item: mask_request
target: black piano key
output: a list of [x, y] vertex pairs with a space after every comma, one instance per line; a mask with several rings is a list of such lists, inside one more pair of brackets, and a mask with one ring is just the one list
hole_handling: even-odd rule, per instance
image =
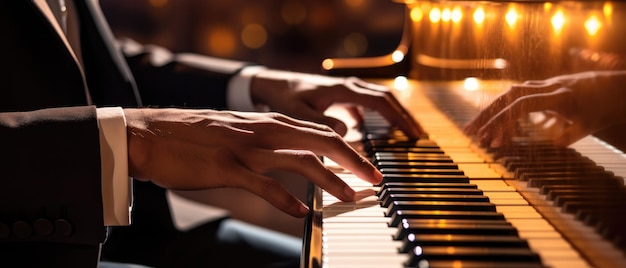
[[[435, 148], [426, 148], [406, 147], [407, 148], [399, 147], [391, 147], [387, 148], [380, 148], [375, 152], [386, 152], [405, 153], [426, 154], [444, 154], [444, 153], [441, 149]], [[369, 155], [373, 155], [373, 151], [372, 153], [371, 150]]]
[[607, 191], [613, 189], [619, 189], [612, 186], [602, 185], [544, 185], [546, 186], [542, 186], [539, 193], [547, 196], [551, 194], [552, 192], [565, 191], [571, 190], [572, 191], [583, 191], [583, 192], [588, 190], [599, 191]]
[[528, 248], [528, 244], [526, 240], [522, 239], [517, 236], [507, 235], [509, 236], [491, 235], [469, 235], [447, 234], [422, 234], [410, 233], [402, 240], [402, 246], [398, 249], [402, 253], [407, 253], [417, 246], [427, 247], [430, 246], [444, 246], [467, 247], [485, 247], [508, 248]]
[[588, 193], [572, 194], [566, 195], [564, 194], [556, 196], [553, 201], [556, 206], [563, 206], [567, 203], [572, 202], [584, 202], [595, 203], [599, 202], [604, 203], [622, 203], [626, 202], [626, 195], [623, 195], [623, 192], [616, 195], [612, 195], [607, 192], [603, 192], [601, 193]]
[[578, 210], [585, 209], [595, 209], [599, 208], [618, 209], [622, 209], [624, 208], [622, 204], [618, 204], [610, 202], [596, 201], [591, 202], [579, 201], [573, 201], [569, 202], [565, 202], [561, 207], [562, 212], [576, 214]]
[[601, 221], [612, 220], [616, 218], [626, 220], [626, 215], [621, 208], [595, 208], [591, 209], [580, 209], [576, 211], [575, 219], [581, 221], [587, 225], [591, 226], [595, 226]]
[[434, 194], [457, 195], [483, 195], [483, 191], [479, 189], [475, 188], [428, 188], [424, 187], [420, 188], [416, 187], [387, 187], [382, 188], [378, 194], [379, 198], [382, 200], [388, 197], [386, 195], [395, 194]]
[[557, 173], [574, 174], [578, 174], [582, 175], [587, 174], [600, 174], [606, 172], [603, 167], [599, 166], [579, 166], [567, 167], [563, 166], [559, 167], [537, 167], [519, 168], [515, 170], [515, 177], [521, 180], [526, 180], [526, 174], [552, 174]]
[[387, 217], [393, 215], [396, 211], [401, 210], [431, 210], [454, 211], [496, 211], [496, 208], [494, 204], [487, 202], [455, 202], [433, 201], [395, 201], [390, 204], [386, 213]]
[[[536, 253], [527, 248], [500, 248], [478, 247], [423, 247], [417, 246], [411, 251], [409, 261], [405, 264], [410, 267], [414, 267], [418, 265], [420, 261], [424, 260], [428, 261], [441, 260], [486, 261], [484, 260], [503, 262], [540, 262], [541, 260], [540, 256]], [[508, 267], [506, 264], [501, 267]]]
[[380, 190], [391, 188], [397, 189], [406, 188], [443, 188], [456, 189], [454, 188], [461, 189], [472, 189], [479, 190], [477, 185], [473, 184], [465, 183], [431, 183], [409, 182], [386, 182], [381, 185], [382, 189]]
[[364, 142], [365, 147], [377, 151], [381, 151], [378, 149], [387, 148], [405, 148], [409, 147], [416, 148], [435, 148], [439, 149], [439, 147], [434, 141], [425, 139], [411, 140], [403, 140], [389, 139], [385, 140], [378, 139], [374, 140], [369, 140]]
[[469, 183], [469, 179], [467, 176], [455, 174], [456, 175], [432, 174], [387, 174], [383, 173], [383, 179], [381, 184], [393, 182], [402, 182], [425, 183]]
[[591, 177], [582, 178], [578, 177], [551, 177], [549, 178], [533, 178], [528, 181], [528, 187], [534, 187], [539, 188], [550, 185], [568, 185], [593, 186], [616, 187], [620, 187], [624, 184], [616, 179], [597, 178]]
[[400, 168], [423, 169], [449, 169], [458, 170], [458, 165], [454, 163], [444, 162], [421, 162], [405, 161], [407, 162], [399, 161], [376, 161], [372, 163], [379, 169], [394, 168]]
[[453, 162], [449, 155], [443, 154], [429, 154], [411, 153], [389, 152], [377, 152], [372, 155], [372, 162], [381, 161], [386, 161], [407, 162], [412, 161], [419, 162], [423, 161], [432, 162]]
[[419, 175], [423, 174], [438, 175], [464, 175], [464, 172], [462, 170], [454, 169], [448, 169], [426, 168], [421, 169], [419, 168], [380, 168], [380, 172], [384, 174], [396, 174]]
[[403, 221], [398, 225], [396, 234], [392, 237], [396, 240], [402, 240], [409, 234], [455, 234], [478, 235], [518, 235], [516, 228], [506, 221], [492, 220], [474, 220], [440, 219], [436, 220], [426, 219], [408, 219]]
[[624, 191], [621, 189], [610, 187], [611, 188], [603, 187], [595, 187], [591, 186], [587, 187], [583, 186], [572, 186], [569, 188], [562, 187], [557, 189], [546, 190], [544, 194], [542, 190], [542, 194], [546, 195], [546, 199], [551, 200], [555, 200], [558, 196], [565, 195], [600, 195], [607, 194], [611, 195], [615, 194], [619, 195], [623, 195]]
[[[624, 228], [624, 217], [615, 215], [617, 216], [611, 219], [606, 219], [598, 222], [595, 227], [596, 231], [602, 236], [606, 239], [610, 241], [616, 246], [623, 249], [626, 249], [626, 244], [623, 242], [626, 242], [626, 231]], [[626, 207], [622, 207], [623, 212]]]
[[596, 166], [596, 163], [589, 159], [585, 157], [581, 157], [581, 159], [570, 159], [569, 161], [561, 158], [541, 161], [537, 162], [517, 161], [512, 161], [508, 162], [505, 166], [508, 170], [513, 171], [519, 168], [530, 168], [553, 167], [560, 167], [583, 166]]
[[613, 173], [605, 171], [597, 172], [591, 172], [587, 173], [583, 172], [576, 172], [564, 171], [562, 172], [529, 172], [525, 173], [518, 177], [515, 177], [519, 180], [524, 181], [528, 181], [532, 179], [539, 178], [552, 178], [573, 177], [586, 177], [590, 179], [612, 178], [615, 177]]
[[489, 202], [489, 198], [487, 196], [477, 195], [439, 194], [412, 194], [390, 194], [381, 199], [381, 206], [388, 207], [392, 202], [397, 201], [437, 201], [460, 202]]
[[397, 227], [404, 219], [408, 220], [413, 219], [457, 219], [480, 220], [505, 220], [504, 215], [498, 212], [492, 211], [433, 211], [419, 210], [421, 211], [413, 210], [397, 210], [394, 214], [390, 215], [390, 221], [388, 225], [391, 227]]
[[540, 159], [524, 157], [525, 156], [506, 156], [502, 157], [496, 160], [508, 169], [510, 169], [517, 165], [521, 165], [530, 163], [531, 164], [535, 164], [555, 162], [575, 162], [579, 161], [583, 157], [580, 155], [576, 156], [565, 157], [559, 156], [544, 156]]
[[541, 150], [538, 148], [519, 148], [507, 148], [495, 149], [490, 153], [493, 153], [493, 158], [498, 159], [504, 157], [520, 156], [530, 161], [540, 161], [544, 159], [556, 157], [565, 158], [577, 158], [581, 157], [580, 153], [576, 152], [575, 150], [567, 148], [552, 148]]

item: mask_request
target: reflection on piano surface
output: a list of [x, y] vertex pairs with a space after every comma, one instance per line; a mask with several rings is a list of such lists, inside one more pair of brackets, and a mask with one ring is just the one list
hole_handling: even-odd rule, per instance
[[[359, 192], [359, 200], [349, 203], [341, 202], [318, 188], [312, 187], [310, 222], [306, 231], [303, 266], [310, 267], [626, 267], [626, 231], [623, 227], [626, 195], [623, 178], [626, 174], [626, 155], [592, 135], [566, 148], [556, 148], [548, 143], [551, 131], [558, 131], [558, 126], [538, 132], [535, 128], [524, 129], [526, 136], [517, 138], [513, 146], [500, 149], [484, 149], [462, 133], [461, 128], [496, 96], [515, 82], [586, 70], [612, 70], [625, 67], [621, 56], [626, 48], [616, 36], [624, 33], [626, 3], [589, 1], [548, 3], [528, 1], [511, 2], [435, 1], [412, 1], [406, 4], [411, 27], [410, 50], [405, 37], [391, 61], [392, 65], [399, 62], [399, 52], [410, 67], [396, 79], [375, 80], [391, 87], [400, 101], [427, 131], [428, 139], [408, 140], [375, 114], [369, 114], [363, 128], [363, 151], [385, 176], [381, 185], [368, 185], [328, 160], [328, 166], [337, 169], [337, 174]], [[324, 67], [332, 71], [336, 68], [359, 69], [367, 61], [332, 59]], [[374, 67], [381, 67], [381, 58], [377, 58]], [[532, 119], [519, 127], [533, 126]]]

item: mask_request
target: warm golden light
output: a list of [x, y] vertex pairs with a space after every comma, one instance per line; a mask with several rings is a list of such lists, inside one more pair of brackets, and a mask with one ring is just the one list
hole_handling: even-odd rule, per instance
[[391, 56], [393, 62], [398, 63], [404, 60], [405, 55], [404, 52], [397, 50], [393, 52]]
[[241, 33], [241, 39], [243, 44], [247, 47], [252, 49], [256, 49], [261, 47], [266, 44], [267, 38], [267, 33], [264, 27], [258, 24], [249, 24], [244, 27]]
[[236, 35], [231, 28], [217, 26], [206, 30], [206, 34], [207, 33], [205, 38], [208, 50], [213, 54], [219, 56], [231, 56], [235, 52], [236, 42]]
[[553, 28], [556, 33], [560, 33], [565, 23], [565, 16], [564, 16], [562, 11], [560, 10], [556, 12], [551, 19], [551, 23]]
[[452, 14], [452, 18], [451, 18], [454, 23], [456, 23], [460, 22], [463, 16], [463, 14], [460, 8], [457, 7], [453, 9]]
[[408, 81], [407, 77], [403, 76], [399, 76], [394, 79], [394, 87], [399, 90], [406, 90], [408, 87]]
[[448, 8], [444, 8], [441, 14], [441, 20], [444, 22], [449, 22], [451, 19], [451, 10]]
[[345, 0], [346, 4], [352, 8], [358, 8], [363, 6], [364, 4], [364, 0]]
[[440, 21], [441, 17], [441, 12], [439, 8], [436, 7], [432, 9], [431, 10], [429, 13], [429, 18], [432, 24], [433, 23], [437, 23]]
[[601, 23], [596, 16], [592, 15], [586, 22], [585, 20], [584, 26], [590, 36], [594, 36], [597, 34], [601, 27]]
[[473, 18], [475, 23], [477, 24], [481, 24], [484, 22], [485, 18], [485, 14], [484, 10], [480, 7], [474, 11]]
[[545, 11], [549, 11], [552, 7], [552, 3], [548, 2], [544, 3], [544, 9]]
[[410, 13], [410, 18], [411, 16], [412, 21], [417, 22], [421, 21], [424, 15], [422, 9], [418, 7], [416, 7], [412, 9]]
[[613, 12], [613, 7], [611, 3], [609, 2], [605, 3], [604, 2], [603, 8], [603, 12], [605, 17], [607, 18], [611, 17], [611, 16]]
[[324, 60], [323, 60], [322, 64], [322, 68], [326, 70], [330, 70], [334, 67], [334, 63], [332, 59], [326, 59]]
[[465, 79], [464, 82], [463, 86], [466, 91], [475, 91], [479, 89], [480, 85], [479, 85], [480, 83], [478, 79], [474, 77], [469, 77]]
[[149, 3], [154, 7], [162, 7], [166, 5], [167, 5], [168, 1], [169, 0], [150, 0]]
[[518, 19], [518, 15], [515, 9], [513, 8], [512, 8], [506, 13], [505, 18], [505, 19], [508, 25], [512, 28], [516, 23]]

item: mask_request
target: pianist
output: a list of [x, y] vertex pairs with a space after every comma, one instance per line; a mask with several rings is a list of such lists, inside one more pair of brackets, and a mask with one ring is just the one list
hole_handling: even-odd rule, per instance
[[[539, 81], [528, 81], [522, 84], [513, 86], [499, 97], [466, 126], [465, 131], [468, 135], [475, 135], [481, 143], [493, 147], [499, 147], [507, 144], [516, 133], [517, 128], [515, 124], [518, 119], [533, 112], [543, 112], [560, 120], [565, 123], [565, 128], [554, 137], [554, 142], [561, 146], [567, 146], [590, 134], [626, 123], [626, 106], [624, 102], [626, 98], [626, 71], [591, 71], [558, 76]], [[623, 138], [623, 133], [616, 135]]]
[[[296, 264], [299, 248], [281, 250], [265, 243], [276, 243], [270, 235], [254, 241], [247, 241], [245, 232], [223, 227], [230, 219], [208, 223], [186, 233], [174, 229], [163, 188], [202, 189], [216, 187], [239, 187], [257, 194], [287, 213], [299, 217], [306, 215], [309, 208], [263, 174], [268, 171], [279, 169], [300, 173], [343, 200], [352, 200], [354, 192], [316, 159], [315, 154], [328, 156], [369, 182], [381, 181], [381, 175], [371, 164], [352, 150], [331, 128], [303, 120], [310, 120], [329, 125], [341, 133], [346, 129], [339, 121], [323, 116], [323, 112], [330, 104], [348, 102], [376, 109], [411, 136], [418, 136], [421, 130], [384, 88], [355, 79], [327, 78], [269, 70], [252, 64], [186, 54], [174, 55], [161, 48], [141, 45], [128, 41], [115, 43], [96, 0], [34, 0], [30, 1], [4, 1], [0, 7], [0, 24], [3, 30], [0, 52], [5, 67], [0, 74], [0, 166], [0, 267], [95, 267], [101, 255], [109, 260], [159, 266], [263, 267], [278, 263]], [[221, 229], [229, 229], [239, 246], [212, 251], [208, 244], [220, 246]], [[219, 110], [247, 107], [253, 111], [255, 106], [288, 114], [294, 117], [273, 113], [244, 113]], [[129, 212], [131, 190], [128, 177], [134, 177], [134, 204], [131, 218]], [[109, 229], [104, 226], [129, 225]], [[160, 110], [154, 107], [179, 107]], [[204, 108], [199, 110], [179, 108]]]

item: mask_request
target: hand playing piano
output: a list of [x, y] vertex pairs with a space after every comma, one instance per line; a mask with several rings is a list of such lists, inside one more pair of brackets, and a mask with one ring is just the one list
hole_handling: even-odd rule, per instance
[[387, 87], [367, 82], [354, 77], [344, 78], [272, 70], [268, 70], [258, 74], [252, 81], [251, 90], [252, 99], [255, 103], [268, 106], [271, 110], [285, 114], [299, 119], [306, 120], [328, 125], [341, 135], [345, 135], [347, 128], [344, 123], [334, 118], [323, 115], [328, 107], [334, 104], [347, 104], [350, 108], [351, 114], [357, 123], [363, 120], [357, 107], [365, 107], [377, 111], [388, 120], [390, 124], [401, 130], [410, 138], [417, 138], [424, 134], [423, 130], [395, 98]]
[[327, 156], [354, 173], [361, 178], [372, 183], [379, 183], [383, 177], [378, 170], [343, 141], [342, 137], [325, 125], [298, 120], [276, 113], [248, 113], [207, 110], [165, 109], [125, 109], [128, 135], [129, 172], [132, 177], [145, 181], [149, 180], [162, 187], [181, 190], [192, 190], [222, 187], [235, 187], [242, 188], [260, 196], [276, 207], [291, 215], [301, 217], [307, 214], [308, 208], [276, 181], [263, 174], [275, 170], [284, 170], [299, 173], [342, 200], [349, 201], [353, 200], [355, 194], [353, 190], [322, 164], [317, 155]]
[[565, 122], [565, 127], [554, 138], [555, 145], [566, 146], [586, 136], [609, 126], [626, 122], [626, 106], [624, 102], [626, 98], [626, 71], [605, 71], [603, 72], [587, 72], [558, 76], [544, 80], [536, 81], [529, 81], [513, 86], [497, 98], [464, 128], [467, 135], [474, 135], [481, 144], [493, 147], [499, 147], [509, 144], [512, 137], [519, 135], [518, 120], [533, 112], [542, 112], [548, 116]]

